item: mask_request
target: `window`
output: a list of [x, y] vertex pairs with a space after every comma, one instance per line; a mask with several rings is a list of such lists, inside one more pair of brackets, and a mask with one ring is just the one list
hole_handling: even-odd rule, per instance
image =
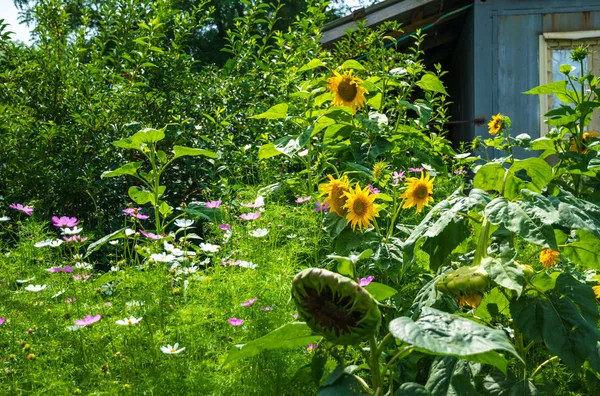
[[[600, 31], [595, 30], [591, 31], [563, 32], [553, 32], [545, 33], [540, 36], [540, 85], [566, 79], [565, 75], [559, 72], [560, 66], [564, 64], [575, 66], [574, 74], [579, 76], [581, 72], [579, 64], [570, 60], [569, 56], [572, 49], [580, 45], [588, 45], [592, 52], [584, 62], [584, 73], [590, 71], [595, 75], [600, 76]], [[544, 121], [545, 119], [544, 114], [553, 109], [560, 107], [561, 101], [554, 95], [540, 95], [540, 136], [546, 135], [551, 129]], [[588, 129], [593, 130], [600, 131], [600, 115], [597, 111], [593, 116]], [[578, 90], [580, 86], [575, 85]]]

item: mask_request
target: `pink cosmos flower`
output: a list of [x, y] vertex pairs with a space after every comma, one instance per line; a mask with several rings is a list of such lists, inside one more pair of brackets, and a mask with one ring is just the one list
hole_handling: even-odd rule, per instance
[[311, 198], [311, 196], [306, 196], [308, 197], [301, 197], [296, 199], [295, 202], [299, 204], [309, 201]]
[[13, 204], [9, 205], [9, 208], [21, 211], [27, 215], [30, 216], [32, 215], [34, 209], [32, 207], [26, 206], [21, 205], [23, 204], [18, 203], [17, 204]]
[[368, 286], [373, 280], [374, 278], [374, 276], [369, 276], [369, 277], [358, 279], [359, 286], [364, 287]]
[[106, 302], [105, 301], [104, 306], [109, 307], [113, 306], [112, 305], [112, 303], [110, 302]]
[[467, 170], [465, 170], [461, 168], [462, 169], [458, 169], [454, 171], [455, 176], [456, 175], [460, 175], [468, 173], [465, 171]]
[[205, 202], [205, 206], [208, 208], [219, 208], [222, 203], [222, 201], [220, 200], [215, 200], [217, 201], [213, 201]]
[[425, 169], [423, 167], [413, 168], [409, 167], [408, 170], [410, 172], [421, 172]]
[[66, 227], [70, 228], [74, 227], [79, 224], [79, 220], [75, 217], [71, 217], [63, 216], [60, 217], [54, 216], [53, 215], [52, 220], [54, 226], [63, 228]]
[[74, 235], [70, 237], [63, 237], [64, 240], [68, 243], [78, 243], [76, 242], [82, 243], [88, 240], [88, 238], [86, 237], [82, 237], [78, 235]]
[[397, 186], [405, 177], [405, 172], [402, 170], [401, 170], [398, 172], [394, 171], [392, 176], [393, 178], [393, 186]]
[[318, 348], [318, 344], [314, 344], [310, 343], [306, 348], [306, 352], [309, 353], [313, 352]]
[[260, 217], [260, 212], [251, 212], [247, 214], [243, 214], [239, 216], [241, 219], [249, 221], [252, 220], [254, 220]]
[[159, 240], [163, 238], [163, 236], [159, 235], [149, 232], [147, 232], [143, 230], [139, 230], [140, 233], [146, 237], [153, 240]]
[[245, 321], [242, 319], [238, 319], [234, 317], [229, 319], [228, 320], [228, 321], [231, 325], [236, 327], [242, 325]]
[[150, 217], [139, 212], [143, 209], [140, 207], [137, 208], [127, 208], [122, 210], [122, 212], [126, 215], [128, 215], [136, 218], [141, 220], [145, 220], [149, 218]]
[[264, 307], [260, 307], [260, 310], [263, 311], [272, 311], [273, 309], [273, 307], [271, 306], [268, 306]]
[[314, 211], [315, 210], [317, 212], [324, 212], [328, 210], [329, 208], [329, 204], [327, 203], [316, 202]]
[[251, 306], [258, 300], [257, 298], [253, 298], [251, 299], [246, 301], [240, 304], [240, 306], [250, 307]]
[[5, 319], [6, 318], [2, 317], [0, 319], [0, 325], [4, 324], [5, 323]]
[[371, 194], [379, 194], [380, 192], [380, 190], [373, 186], [369, 184], [368, 187]]
[[298, 317], [298, 314], [297, 313], [295, 314], [289, 314], [295, 319], [299, 318]]
[[74, 269], [74, 268], [70, 266], [66, 266], [62, 268], [62, 272], [67, 273], [72, 273]]
[[61, 272], [63, 271], [62, 267], [50, 267], [52, 268], [48, 268], [47, 271], [52, 273]]
[[90, 278], [92, 276], [88, 274], [75, 274], [74, 276], [73, 274], [73, 279], [76, 280], [86, 280]]
[[102, 317], [100, 314], [92, 316], [92, 315], [85, 316], [83, 319], [75, 320], [75, 325], [82, 327], [84, 327], [90, 325], [99, 321]]
[[221, 230], [226, 231], [231, 229], [231, 225], [229, 224], [220, 224], [219, 227]]
[[70, 304], [71, 303], [75, 302], [76, 300], [76, 298], [67, 298], [65, 301], [65, 302]]

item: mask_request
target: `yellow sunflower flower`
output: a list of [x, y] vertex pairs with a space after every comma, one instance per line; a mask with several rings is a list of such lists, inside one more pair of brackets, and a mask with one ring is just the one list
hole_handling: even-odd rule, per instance
[[335, 94], [332, 104], [338, 106], [346, 106], [351, 108], [354, 114], [356, 113], [356, 109], [364, 108], [365, 98], [364, 94], [369, 92], [365, 88], [360, 85], [364, 82], [360, 79], [352, 76], [352, 70], [350, 70], [341, 75], [337, 71], [333, 71], [336, 76], [329, 78], [327, 85], [330, 91]]
[[598, 286], [593, 286], [592, 288], [594, 292], [597, 299], [600, 299], [600, 285], [596, 285]]
[[539, 259], [541, 263], [542, 263], [544, 267], [549, 268], [556, 264], [558, 261], [560, 252], [550, 249], [545, 249], [540, 252], [540, 255]]
[[492, 118], [488, 125], [489, 134], [491, 135], [495, 135], [499, 132], [501, 131], [503, 123], [503, 116], [499, 113], [496, 115], [492, 116]]
[[360, 185], [357, 183], [355, 190], [349, 189], [349, 191], [344, 193], [347, 199], [345, 206], [347, 210], [346, 218], [350, 224], [353, 231], [358, 226], [360, 230], [371, 226], [371, 222], [375, 217], [379, 217], [378, 211], [379, 213], [380, 206], [374, 203], [374, 201], [378, 194], [371, 194], [368, 186], [361, 190]]
[[323, 205], [328, 204], [330, 210], [342, 217], [346, 215], [347, 211], [344, 206], [346, 203], [347, 198], [344, 194], [350, 187], [348, 177], [345, 175], [339, 179], [335, 179], [332, 175], [327, 175], [329, 179], [328, 183], [319, 186], [319, 190], [323, 192], [319, 196], [328, 195], [328, 196], [322, 203]]
[[424, 206], [428, 206], [429, 202], [433, 202], [431, 195], [433, 192], [433, 183], [436, 178], [430, 178], [429, 171], [425, 177], [421, 170], [421, 178], [411, 177], [406, 179], [406, 185], [407, 190], [399, 196], [407, 200], [402, 207], [405, 208], [417, 207], [417, 213], [421, 212]]

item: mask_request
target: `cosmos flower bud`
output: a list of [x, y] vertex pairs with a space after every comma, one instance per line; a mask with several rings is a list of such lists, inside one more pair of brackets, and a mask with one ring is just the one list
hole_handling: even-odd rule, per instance
[[468, 305], [475, 308], [481, 303], [484, 293], [488, 291], [490, 287], [490, 278], [486, 271], [480, 266], [465, 266], [447, 273], [438, 279], [435, 286], [438, 291], [456, 298], [459, 305]]
[[308, 268], [297, 274], [292, 283], [292, 297], [298, 309], [300, 315], [312, 330], [334, 343], [344, 345], [353, 345], [369, 339], [377, 332], [381, 323], [381, 315], [376, 300], [363, 288], [351, 279], [341, 275], [324, 269]]

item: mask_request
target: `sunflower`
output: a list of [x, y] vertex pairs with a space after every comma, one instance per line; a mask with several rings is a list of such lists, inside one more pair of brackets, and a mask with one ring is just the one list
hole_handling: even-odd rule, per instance
[[547, 268], [551, 267], [557, 263], [558, 261], [559, 256], [560, 252], [550, 249], [545, 249], [540, 252], [540, 256], [539, 259], [542, 264]]
[[598, 286], [593, 286], [592, 288], [594, 292], [597, 299], [600, 299], [600, 285], [596, 285]]
[[335, 76], [329, 78], [327, 85], [330, 91], [335, 94], [332, 104], [338, 106], [346, 106], [351, 108], [354, 114], [356, 112], [356, 108], [363, 108], [365, 102], [365, 98], [364, 94], [369, 92], [365, 88], [358, 84], [364, 83], [361, 79], [352, 76], [352, 70], [350, 70], [341, 75], [336, 71], [334, 71]]
[[351, 225], [353, 232], [357, 224], [360, 230], [367, 228], [371, 225], [371, 221], [376, 217], [379, 217], [379, 205], [375, 204], [374, 201], [378, 194], [370, 194], [370, 190], [367, 186], [362, 191], [358, 182], [354, 191], [350, 187], [349, 191], [344, 193], [347, 199], [344, 207], [347, 209], [347, 214], [346, 218]]
[[503, 116], [499, 113], [496, 115], [492, 116], [491, 120], [488, 124], [488, 128], [490, 135], [495, 135], [499, 132], [501, 131], [503, 124]]
[[[592, 131], [587, 132], [583, 132], [582, 139], [584, 143], [590, 143], [596, 138], [600, 137], [600, 134], [597, 132], [592, 130]], [[578, 152], [578, 150], [577, 145], [575, 140], [572, 136], [570, 139], [570, 146], [569, 151], [572, 152]], [[584, 147], [581, 154], [585, 154], [589, 152], [589, 150], [588, 149]]]
[[421, 212], [424, 206], [428, 206], [429, 202], [433, 202], [431, 195], [433, 192], [433, 183], [435, 178], [430, 179], [430, 175], [428, 172], [425, 177], [421, 170], [421, 178], [411, 177], [406, 179], [406, 184], [407, 190], [399, 197], [407, 199], [402, 208], [410, 208], [417, 205], [417, 213]]
[[346, 215], [347, 211], [344, 206], [346, 203], [347, 198], [344, 194], [350, 187], [348, 177], [345, 175], [338, 179], [334, 179], [332, 175], [327, 175], [329, 179], [329, 183], [325, 184], [319, 186], [319, 190], [322, 191], [320, 196], [327, 195], [329, 196], [322, 202], [322, 205], [328, 204], [330, 210], [342, 217]]

